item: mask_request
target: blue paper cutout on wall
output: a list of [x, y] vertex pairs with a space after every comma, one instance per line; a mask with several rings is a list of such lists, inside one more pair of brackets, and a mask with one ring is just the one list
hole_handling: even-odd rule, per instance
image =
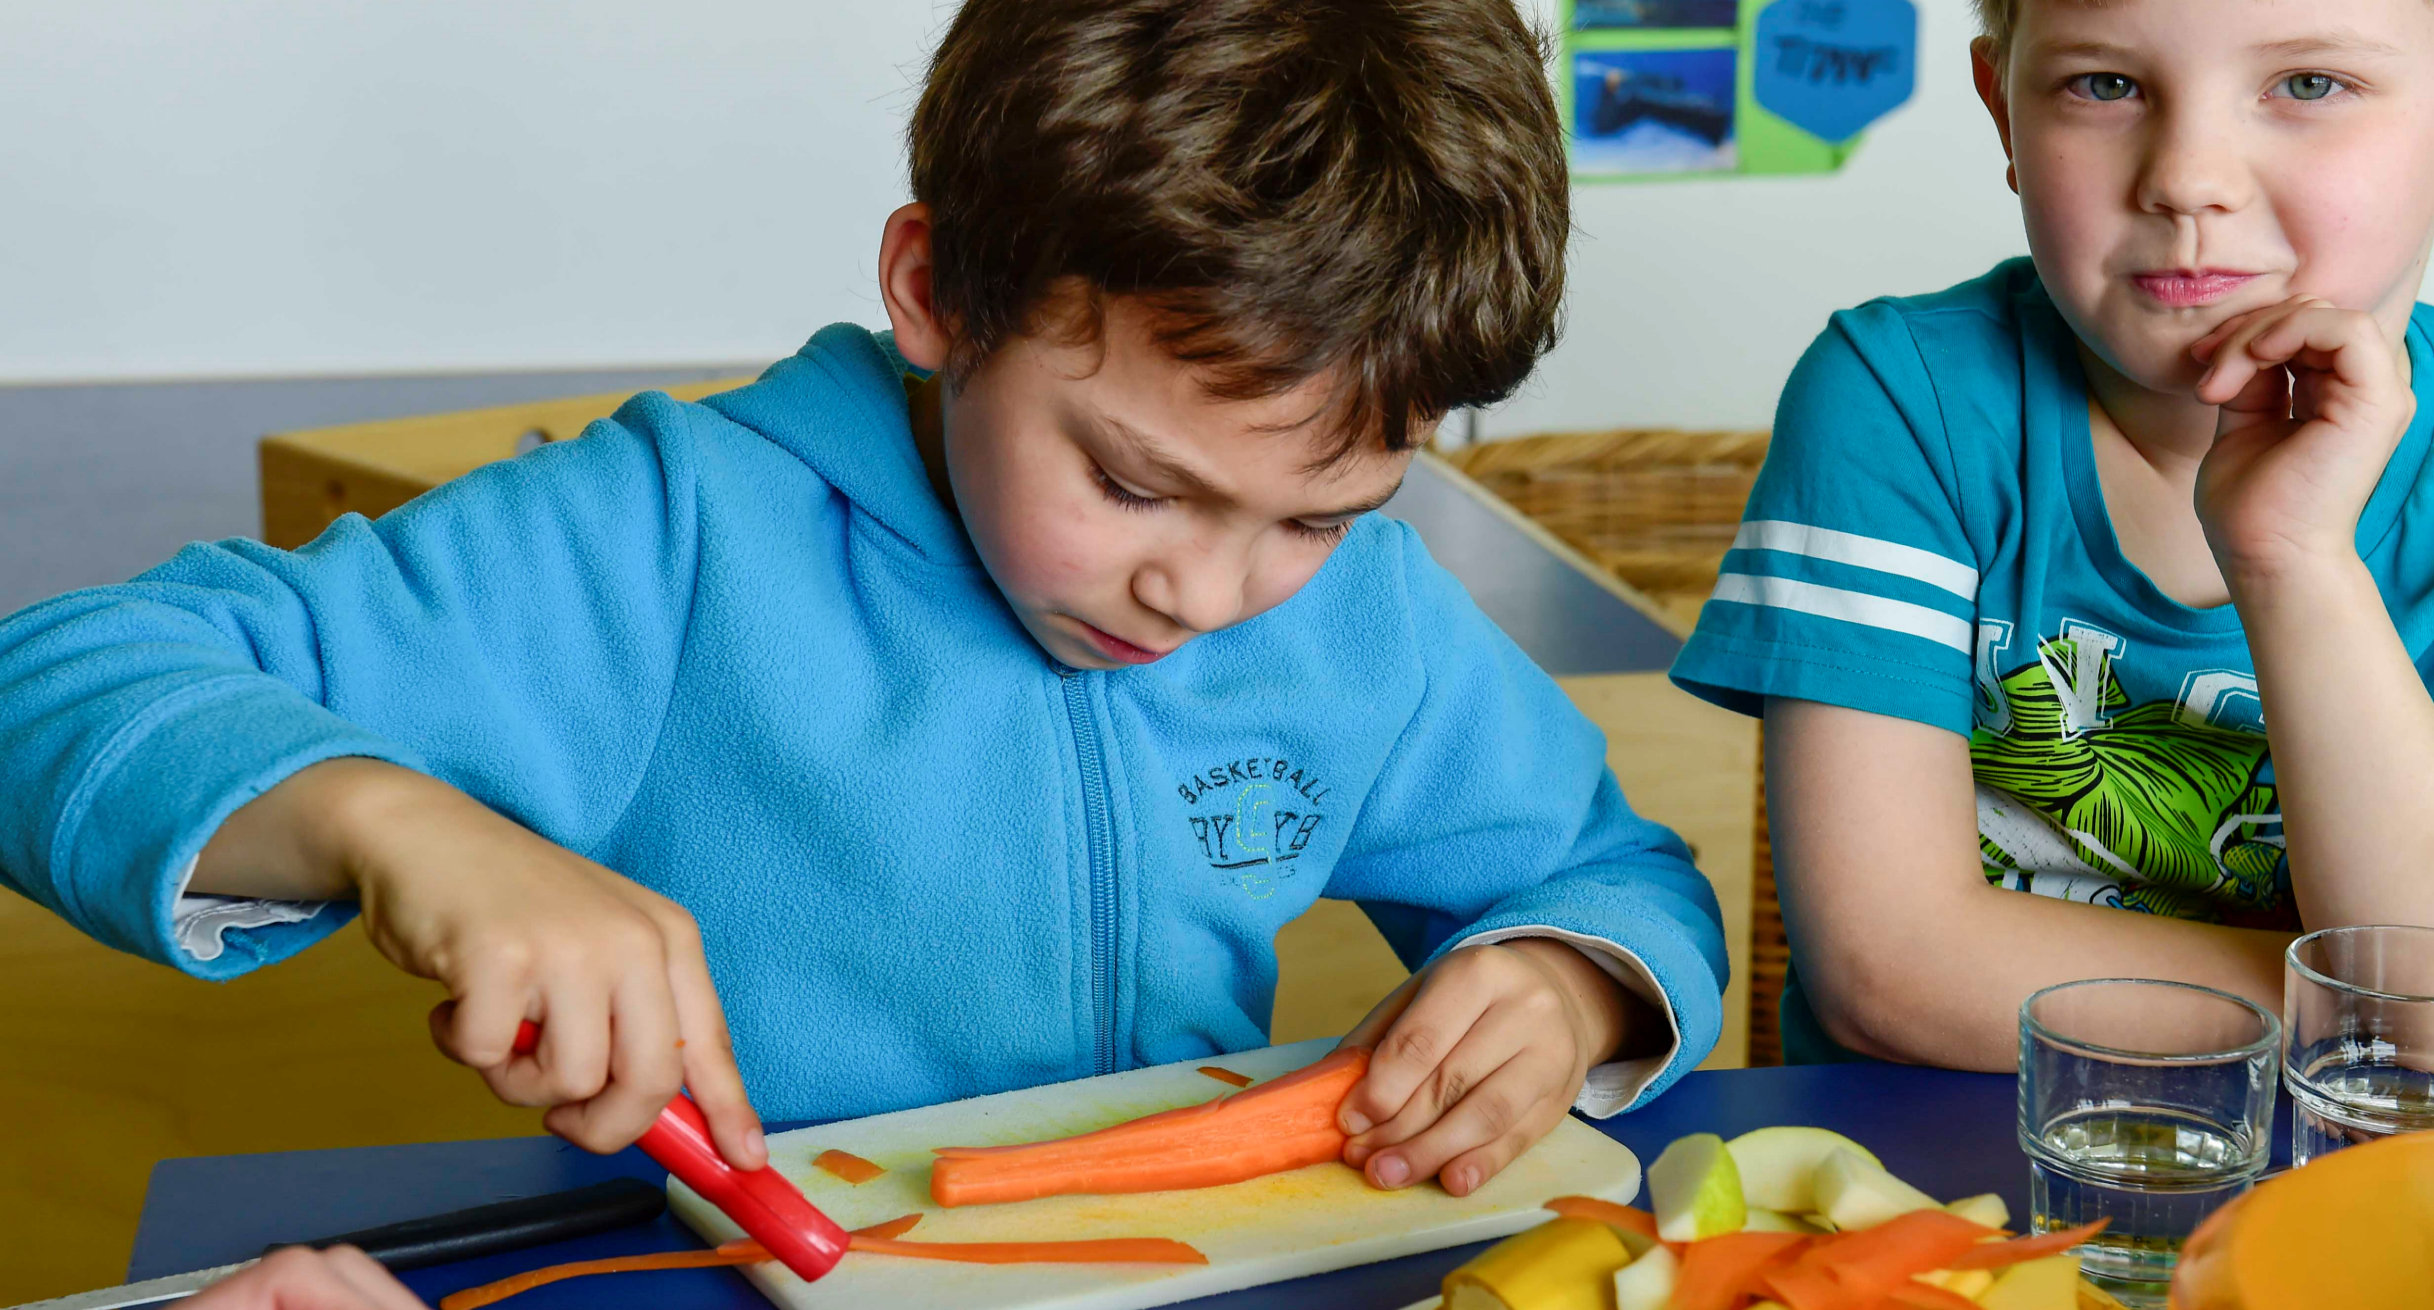
[[1805, 131], [1831, 142], [1843, 142], [1907, 100], [1914, 90], [1918, 16], [1911, 0], [1777, 0], [1760, 13], [1756, 24], [1753, 74], [1755, 97], [1763, 107]]

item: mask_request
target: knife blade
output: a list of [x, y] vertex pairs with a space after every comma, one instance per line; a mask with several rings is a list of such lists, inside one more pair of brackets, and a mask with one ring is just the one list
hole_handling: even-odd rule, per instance
[[[291, 1244], [322, 1248], [343, 1244], [356, 1246], [395, 1272], [509, 1251], [652, 1221], [666, 1208], [662, 1188], [640, 1179], [623, 1178], [567, 1191], [495, 1203]], [[9, 1310], [119, 1310], [168, 1303], [188, 1297], [258, 1262], [245, 1261], [17, 1306]]]

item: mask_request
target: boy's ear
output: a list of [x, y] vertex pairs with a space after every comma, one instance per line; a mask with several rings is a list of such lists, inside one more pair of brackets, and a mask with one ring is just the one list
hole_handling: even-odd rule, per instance
[[927, 370], [942, 368], [951, 344], [951, 334], [938, 313], [932, 294], [932, 222], [926, 205], [911, 202], [895, 210], [885, 222], [879, 261], [879, 287], [893, 331], [896, 349], [910, 365]]
[[[2002, 56], [1991, 37], [1982, 36], [1973, 40], [1971, 47], [1974, 80], [1977, 92], [1994, 122], [2009, 166], [2014, 160], [2010, 119]], [[2016, 194], [2018, 190], [2016, 169], [2007, 166], [2007, 182]]]

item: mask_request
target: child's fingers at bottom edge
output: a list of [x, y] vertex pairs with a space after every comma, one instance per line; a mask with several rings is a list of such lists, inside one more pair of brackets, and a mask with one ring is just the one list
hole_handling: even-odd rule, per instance
[[[1465, 1194], [1499, 1171], [1542, 1133], [1563, 1107], [1548, 1113], [1554, 1095], [1523, 1059], [1508, 1062], [1470, 1090], [1432, 1124], [1407, 1140], [1374, 1152], [1363, 1170], [1373, 1184], [1391, 1188], [1437, 1175], [1454, 1194]], [[1442, 1171], [1459, 1161], [1464, 1162], [1465, 1179], [1446, 1178]]]
[[335, 1272], [375, 1310], [426, 1310], [424, 1303], [409, 1290], [386, 1268], [357, 1247], [343, 1245], [326, 1249], [325, 1253]]

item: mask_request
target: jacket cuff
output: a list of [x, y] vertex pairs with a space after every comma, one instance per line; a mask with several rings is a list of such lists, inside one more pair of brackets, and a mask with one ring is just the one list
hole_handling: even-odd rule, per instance
[[1525, 925], [1495, 929], [1457, 940], [1452, 948], [1493, 944], [1521, 938], [1544, 938], [1560, 941], [1577, 949], [1595, 963], [1628, 992], [1648, 1002], [1665, 1016], [1669, 1038], [1662, 1053], [1636, 1059], [1611, 1061], [1590, 1068], [1573, 1107], [1588, 1119], [1610, 1118], [1635, 1103], [1681, 1054], [1682, 1035], [1675, 1008], [1651, 969], [1638, 955], [1619, 943], [1546, 925]]

